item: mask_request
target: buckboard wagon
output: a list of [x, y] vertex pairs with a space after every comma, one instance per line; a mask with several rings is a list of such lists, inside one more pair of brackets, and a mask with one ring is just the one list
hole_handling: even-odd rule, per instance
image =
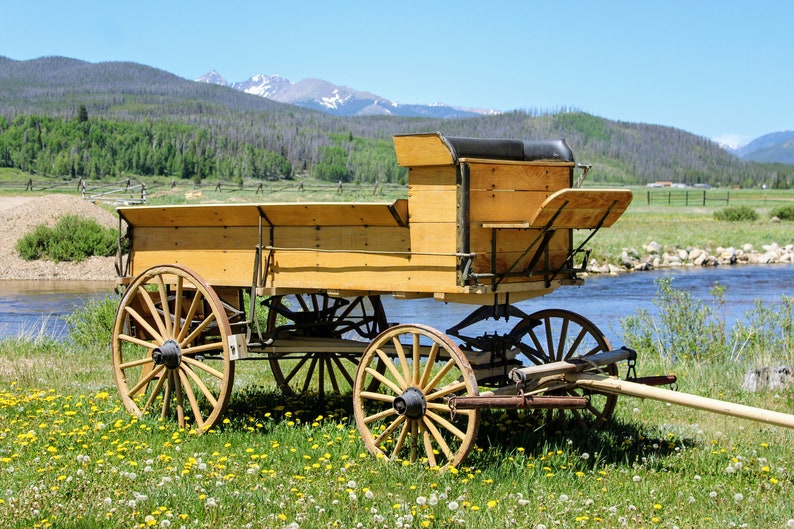
[[[443, 467], [460, 464], [475, 440], [482, 408], [534, 409], [550, 420], [556, 413], [595, 427], [611, 418], [618, 394], [652, 398], [794, 428], [794, 416], [707, 399], [656, 387], [674, 381], [672, 377], [619, 380], [617, 363], [636, 360], [634, 350], [612, 348], [597, 326], [570, 310], [542, 310], [528, 315], [514, 303], [547, 294], [562, 286], [579, 285], [589, 255], [584, 246], [597, 231], [616, 222], [631, 202], [631, 192], [623, 189], [587, 189], [574, 182], [576, 162], [565, 141], [490, 140], [449, 137], [434, 133], [394, 136], [398, 164], [409, 169], [407, 199], [376, 203], [270, 203], [119, 207], [121, 239], [126, 238], [130, 252], [118, 258], [119, 282], [124, 290], [113, 328], [112, 361], [116, 382], [125, 407], [135, 415], [154, 412], [202, 432], [220, 423], [231, 396], [236, 362], [267, 359], [278, 387], [286, 393], [352, 393], [354, 417], [369, 452]], [[389, 322], [380, 297], [402, 300], [425, 298], [473, 305], [471, 314], [444, 332], [424, 324]], [[255, 316], [259, 304], [268, 308], [265, 322]], [[582, 242], [575, 245], [574, 230], [587, 230]]]

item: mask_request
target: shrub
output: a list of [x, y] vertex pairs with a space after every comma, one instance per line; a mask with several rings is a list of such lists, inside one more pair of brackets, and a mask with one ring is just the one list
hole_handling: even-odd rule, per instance
[[785, 205], [774, 208], [771, 212], [771, 217], [777, 217], [781, 220], [794, 220], [794, 205]]
[[737, 207], [728, 207], [714, 212], [714, 219], [721, 221], [729, 221], [733, 222], [738, 221], [754, 221], [758, 219], [758, 213], [753, 209], [747, 206], [739, 206]]
[[68, 327], [71, 339], [77, 344], [85, 348], [98, 347], [106, 347], [111, 343], [113, 327], [115, 323], [115, 316], [120, 300], [118, 296], [109, 295], [107, 297], [88, 301], [83, 307], [64, 317]]
[[61, 218], [53, 228], [42, 225], [38, 226], [34, 231], [25, 235], [17, 242], [16, 250], [24, 260], [49, 259], [56, 262], [65, 261], [73, 261], [80, 262], [91, 256], [111, 256], [115, 254], [117, 246], [117, 235], [115, 230], [103, 227], [95, 221], [74, 215], [68, 215]]

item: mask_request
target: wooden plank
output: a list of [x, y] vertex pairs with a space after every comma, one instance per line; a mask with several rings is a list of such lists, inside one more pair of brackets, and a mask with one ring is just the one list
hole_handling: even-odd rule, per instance
[[546, 226], [553, 222], [553, 227], [561, 228], [594, 229], [604, 219], [602, 227], [609, 227], [621, 216], [631, 202], [632, 194], [630, 190], [569, 189], [565, 189], [558, 192], [548, 198], [530, 220], [530, 224], [535, 227], [541, 227]]
[[495, 164], [470, 163], [470, 190], [511, 191], [515, 190], [555, 192], [561, 189], [572, 187], [572, 170], [569, 164], [562, 164], [545, 161], [543, 165], [507, 165], [503, 163]]
[[404, 167], [439, 165], [451, 165], [455, 163], [452, 152], [442, 139], [439, 133], [426, 133], [428, 134], [394, 135], [393, 140], [398, 164]]
[[553, 193], [544, 191], [531, 191], [497, 192], [482, 190], [473, 190], [469, 193], [471, 198], [470, 207], [470, 218], [474, 223], [493, 222], [507, 222], [528, 221], [530, 217]]
[[442, 188], [425, 189], [417, 190], [413, 188], [409, 190], [410, 209], [409, 213], [411, 225], [418, 223], [456, 222], [457, 216], [457, 189], [440, 187]]
[[262, 213], [273, 225], [324, 226], [354, 226], [358, 225], [379, 226], [407, 226], [407, 216], [408, 204], [406, 199], [399, 199], [390, 203], [290, 203], [262, 204], [217, 204], [131, 207], [118, 209], [118, 214], [132, 226], [199, 226], [203, 227], [218, 226], [258, 226]]
[[211, 285], [228, 286], [250, 287], [252, 282], [253, 274], [254, 254], [249, 251], [205, 250], [198, 251], [188, 251], [176, 252], [165, 250], [139, 251], [134, 254], [131, 261], [131, 272], [134, 276], [153, 266], [168, 264], [174, 264], [188, 267]]

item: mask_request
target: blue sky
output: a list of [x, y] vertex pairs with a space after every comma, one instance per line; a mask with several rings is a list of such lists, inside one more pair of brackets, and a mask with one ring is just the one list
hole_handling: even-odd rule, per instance
[[156, 67], [192, 80], [214, 68], [231, 83], [259, 74], [281, 75], [295, 82], [311, 76], [366, 91], [403, 103], [443, 102], [452, 105], [503, 110], [571, 107], [610, 119], [672, 126], [719, 141], [743, 143], [769, 132], [794, 129], [794, 1], [551, 1], [461, 0], [341, 1], [261, 0], [253, 1], [101, 0], [7, 2], [0, 11], [0, 55], [19, 60], [56, 55], [94, 62], [125, 60]]

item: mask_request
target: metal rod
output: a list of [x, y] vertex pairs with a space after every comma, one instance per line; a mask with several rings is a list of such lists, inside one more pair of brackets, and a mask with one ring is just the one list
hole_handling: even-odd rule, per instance
[[596, 374], [582, 373], [571, 373], [565, 375], [565, 380], [580, 387], [617, 395], [624, 395], [642, 398], [648, 398], [701, 410], [789, 428], [794, 428], [794, 415], [708, 398], [662, 388], [654, 387]]

